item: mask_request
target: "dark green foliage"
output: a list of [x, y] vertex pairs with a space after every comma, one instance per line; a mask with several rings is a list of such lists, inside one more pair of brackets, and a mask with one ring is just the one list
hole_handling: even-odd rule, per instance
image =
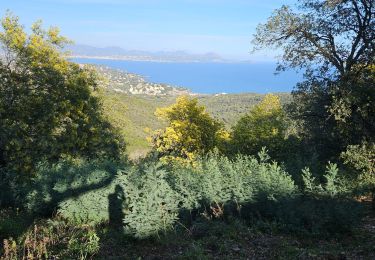
[[298, 84], [298, 89], [293, 93], [294, 101], [288, 105], [288, 111], [291, 117], [299, 124], [298, 131], [299, 135], [303, 141], [303, 145], [319, 155], [319, 161], [325, 163], [331, 160], [337, 160], [341, 152], [345, 151], [347, 146], [367, 142], [374, 142], [375, 120], [374, 101], [375, 103], [375, 84], [374, 69], [358, 69], [336, 80], [319, 80], [312, 77], [307, 78], [304, 82]]
[[266, 223], [273, 223], [276, 228], [283, 231], [312, 236], [329, 236], [352, 232], [354, 227], [358, 225], [364, 214], [363, 208], [359, 202], [354, 200], [347, 184], [340, 179], [338, 170], [336, 165], [332, 164], [327, 166], [326, 174], [324, 175], [325, 181], [323, 184], [317, 182], [308, 169], [303, 170], [303, 175], [304, 189], [292, 196], [285, 196], [278, 200], [262, 199], [257, 200], [255, 203], [246, 205], [243, 210], [243, 217], [260, 226], [267, 227]]
[[[332, 97], [332, 102], [329, 107], [329, 114], [334, 117], [338, 131], [342, 140], [340, 140], [343, 145], [347, 145], [358, 144], [364, 141], [371, 142], [375, 142], [375, 66], [375, 62], [373, 61], [372, 66], [364, 67], [360, 64], [349, 73], [342, 77], [329, 89], [329, 93]], [[373, 55], [374, 60], [375, 55]]]
[[17, 186], [16, 185], [14, 174], [12, 174], [8, 171], [0, 168], [0, 208], [11, 207], [9, 206], [15, 205], [15, 194], [17, 189], [21, 189]]
[[[118, 164], [111, 162], [87, 162], [79, 160], [74, 162], [67, 161], [52, 165], [48, 164], [39, 166], [39, 170], [36, 177], [32, 181], [30, 185], [26, 187], [27, 192], [26, 201], [26, 209], [37, 214], [48, 215], [57, 210], [66, 217], [77, 221], [96, 220], [106, 218], [102, 215], [107, 215], [108, 211], [106, 207], [107, 203], [107, 197], [110, 192], [111, 184], [116, 175]], [[26, 198], [19, 197], [19, 205]]]
[[343, 159], [345, 164], [349, 167], [350, 175], [354, 181], [353, 186], [357, 193], [360, 194], [372, 193], [372, 197], [373, 207], [375, 210], [375, 143], [370, 143], [364, 142], [360, 145], [352, 145], [348, 146], [346, 151], [341, 154], [341, 158]]
[[[354, 227], [358, 225], [364, 214], [363, 208], [358, 201], [347, 199], [340, 199], [329, 197], [297, 196], [294, 198], [285, 198], [277, 202], [268, 201], [264, 203], [254, 205], [250, 209], [260, 215], [262, 220], [277, 223], [278, 228], [283, 231], [305, 235], [320, 236], [330, 236], [340, 234], [348, 233], [352, 232]], [[260, 217], [255, 216], [256, 220]]]
[[[166, 167], [153, 162], [131, 167], [108, 162], [101, 163], [80, 161], [59, 163], [55, 165], [41, 165], [32, 185], [24, 188], [27, 192], [19, 191], [19, 198], [26, 198], [26, 207], [34, 214], [48, 216], [55, 212], [72, 223], [96, 225], [104, 222], [127, 235], [138, 238], [145, 238], [158, 235], [174, 228], [179, 221], [189, 226], [196, 217], [203, 214], [207, 219], [222, 219], [227, 220], [240, 217], [250, 223], [259, 222], [275, 222], [279, 228], [295, 232], [306, 232], [312, 234], [330, 234], [350, 231], [360, 218], [360, 211], [355, 207], [356, 203], [350, 200], [351, 192], [342, 180], [336, 166], [332, 164], [328, 166], [323, 185], [314, 179], [308, 169], [304, 170], [303, 178], [305, 185], [304, 191], [299, 191], [292, 179], [277, 163], [268, 163], [269, 157], [264, 150], [258, 154], [259, 158], [240, 156], [232, 159], [213, 153], [198, 160], [195, 165], [170, 167]], [[345, 213], [346, 207], [353, 205], [351, 213]]]
[[2, 208], [0, 212], [0, 240], [2, 241], [10, 237], [17, 237], [23, 234], [24, 231], [32, 224], [33, 220], [32, 216], [28, 214], [25, 214], [22, 210], [18, 209], [14, 210], [10, 208], [8, 209]]

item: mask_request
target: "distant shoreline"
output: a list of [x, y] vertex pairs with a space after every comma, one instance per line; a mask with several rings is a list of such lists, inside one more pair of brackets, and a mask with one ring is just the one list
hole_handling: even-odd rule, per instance
[[222, 63], [226, 64], [237, 63], [254, 63], [251, 61], [246, 61], [224, 60], [192, 60], [164, 59], [162, 58], [158, 59], [153, 57], [143, 56], [145, 57], [139, 56], [99, 56], [79, 55], [69, 55], [65, 57], [68, 59], [88, 59], [109, 60], [128, 61], [141, 62], [145, 62], [166, 63]]
[[160, 62], [142, 60], [136, 61], [123, 60], [118, 58], [114, 59], [110, 56], [96, 56], [100, 59], [91, 58], [94, 56], [79, 55], [85, 58], [72, 58], [78, 55], [71, 55], [71, 61], [86, 64], [94, 64], [122, 70], [134, 74], [141, 75], [150, 82], [172, 86], [177, 86], [190, 89], [194, 93], [207, 94], [230, 93], [260, 93], [291, 92], [301, 76], [294, 72], [290, 71], [280, 74], [274, 75], [276, 64], [272, 63], [236, 63], [202, 62]]

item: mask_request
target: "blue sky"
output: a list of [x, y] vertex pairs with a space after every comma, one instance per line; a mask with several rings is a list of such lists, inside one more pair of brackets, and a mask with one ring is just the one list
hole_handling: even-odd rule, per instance
[[166, 51], [183, 50], [194, 53], [215, 52], [227, 58], [232, 58], [248, 60], [270, 60], [274, 54], [269, 52], [250, 54], [252, 36], [258, 23], [265, 22], [273, 10], [284, 4], [293, 4], [295, 0], [167, 0], [15, 0], [0, 0], [0, 15], [3, 16], [7, 8], [20, 17], [22, 23], [28, 27], [37, 19], [42, 19], [45, 26], [57, 26], [61, 28], [62, 34], [72, 39], [75, 43], [86, 44], [99, 47], [112, 46], [117, 46], [127, 49], [154, 51]]

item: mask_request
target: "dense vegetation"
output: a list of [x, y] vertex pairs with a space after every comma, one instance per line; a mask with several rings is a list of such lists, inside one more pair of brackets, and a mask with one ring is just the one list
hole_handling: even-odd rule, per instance
[[[165, 120], [160, 120], [154, 115], [157, 108], [165, 107], [173, 104], [176, 100], [176, 96], [160, 96], [138, 95], [130, 95], [119, 92], [115, 92], [106, 88], [100, 94], [104, 108], [104, 112], [111, 124], [118, 128], [121, 134], [127, 143], [126, 152], [130, 158], [135, 159], [145, 156], [151, 149], [151, 144], [146, 140], [150, 135], [150, 131], [160, 129], [166, 126]], [[222, 122], [227, 130], [228, 130], [244, 115], [254, 106], [261, 101], [264, 95], [260, 94], [246, 93], [242, 94], [212, 95], [200, 95], [196, 96], [199, 104], [204, 105], [208, 113], [214, 118]], [[289, 103], [291, 99], [291, 95], [287, 93], [276, 93], [283, 105]]]
[[[290, 246], [293, 239], [314, 245], [327, 244], [329, 249], [343, 247], [349, 238], [362, 245], [359, 250], [345, 251], [349, 256], [374, 258], [374, 233], [363, 224], [374, 218], [367, 201], [372, 201], [375, 209], [375, 91], [374, 87], [375, 47], [375, 6], [372, 0], [345, 1], [301, 0], [297, 10], [284, 6], [273, 14], [266, 24], [259, 26], [254, 42], [257, 47], [278, 47], [285, 51], [279, 69], [302, 68], [306, 70], [305, 81], [298, 84], [289, 102], [281, 102], [287, 95], [246, 96], [242, 99], [237, 109], [222, 115], [229, 108], [223, 100], [231, 101], [235, 96], [199, 97], [133, 97], [101, 88], [99, 77], [93, 69], [68, 62], [60, 51], [66, 41], [54, 27], [46, 31], [36, 22], [29, 35], [11, 13], [3, 17], [0, 43], [5, 52], [0, 61], [0, 236], [4, 244], [0, 252], [3, 259], [47, 259], [52, 258], [75, 259], [119, 257], [126, 258], [150, 257], [199, 259], [216, 257], [237, 258], [314, 257], [306, 246]], [[148, 134], [150, 143], [143, 156], [134, 162], [125, 157], [125, 140], [134, 148], [147, 146], [146, 141], [137, 141]], [[250, 251], [251, 247], [258, 248], [257, 236], [268, 239], [270, 250]], [[333, 257], [343, 257], [341, 252], [330, 251]], [[153, 251], [155, 247], [167, 249], [168, 253]], [[341, 244], [332, 245], [333, 238], [340, 238]], [[259, 102], [244, 105], [246, 98]], [[278, 239], [273, 247], [272, 237]]]

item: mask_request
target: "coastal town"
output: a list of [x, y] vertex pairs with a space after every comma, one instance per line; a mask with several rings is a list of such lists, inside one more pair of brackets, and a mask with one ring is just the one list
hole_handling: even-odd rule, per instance
[[126, 72], [118, 69], [114, 69], [104, 66], [95, 65], [95, 68], [102, 77], [103, 77], [102, 82], [103, 86], [107, 89], [126, 94], [142, 95], [157, 96], [169, 96], [190, 95], [192, 94], [190, 90], [184, 88], [172, 86], [166, 84], [156, 83], [149, 82], [148, 80], [141, 76], [136, 74]]

